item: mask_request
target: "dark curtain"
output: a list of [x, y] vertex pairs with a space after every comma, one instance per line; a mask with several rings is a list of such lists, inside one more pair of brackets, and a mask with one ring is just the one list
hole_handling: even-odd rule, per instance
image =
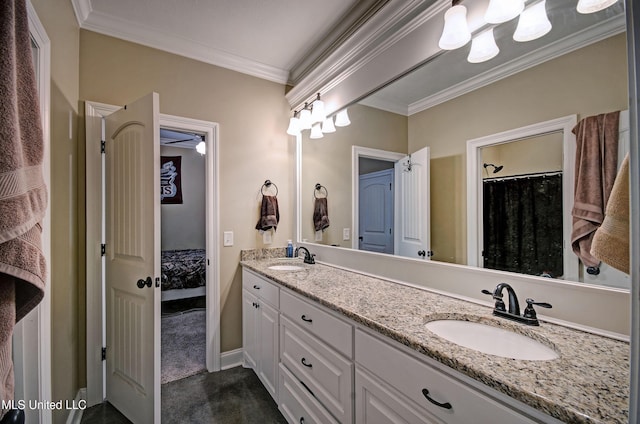
[[557, 278], [563, 275], [562, 175], [552, 176], [531, 176], [500, 180], [485, 180], [483, 184], [484, 242], [483, 249], [484, 267], [494, 269], [526, 274], [551, 276]]

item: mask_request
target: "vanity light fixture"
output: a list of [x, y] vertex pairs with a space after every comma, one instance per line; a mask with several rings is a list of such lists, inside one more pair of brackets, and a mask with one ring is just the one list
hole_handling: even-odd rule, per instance
[[336, 126], [346, 126], [351, 124], [347, 113], [347, 109], [344, 109], [338, 113], [335, 119], [335, 126], [333, 117], [327, 117], [323, 101], [321, 99], [319, 92], [316, 98], [310, 102], [306, 102], [300, 111], [294, 111], [293, 117], [290, 118], [289, 125], [286, 132], [290, 135], [296, 136], [300, 134], [302, 130], [311, 129], [310, 139], [318, 139], [323, 137], [323, 134], [336, 132]]
[[495, 41], [493, 33], [493, 28], [489, 28], [473, 38], [471, 48], [467, 60], [471, 63], [480, 63], [491, 59], [499, 54], [499, 49]]
[[584, 14], [594, 13], [604, 9], [615, 4], [618, 0], [579, 0], [577, 6], [577, 12]]

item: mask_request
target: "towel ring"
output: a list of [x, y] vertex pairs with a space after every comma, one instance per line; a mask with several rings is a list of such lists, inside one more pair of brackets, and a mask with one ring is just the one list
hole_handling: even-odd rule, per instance
[[261, 187], [260, 191], [262, 195], [265, 195], [264, 189], [272, 186], [275, 187], [275, 192], [274, 196], [277, 196], [278, 192], [278, 188], [276, 184], [271, 182], [270, 180], [265, 180], [264, 184]]
[[316, 196], [316, 192], [318, 192], [322, 194], [322, 190], [324, 190], [324, 198], [327, 198], [328, 196], [328, 190], [323, 186], [319, 183], [318, 182], [315, 186], [315, 189], [313, 194], [315, 199], [319, 198]]

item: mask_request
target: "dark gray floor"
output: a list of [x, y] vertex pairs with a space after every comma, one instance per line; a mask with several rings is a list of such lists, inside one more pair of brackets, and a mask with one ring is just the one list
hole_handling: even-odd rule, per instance
[[[219, 424], [286, 423], [275, 403], [252, 370], [238, 367], [215, 373], [203, 373], [165, 384], [161, 389], [161, 415], [163, 423], [212, 423]], [[110, 404], [106, 403], [84, 410], [81, 424], [126, 424], [130, 422]]]

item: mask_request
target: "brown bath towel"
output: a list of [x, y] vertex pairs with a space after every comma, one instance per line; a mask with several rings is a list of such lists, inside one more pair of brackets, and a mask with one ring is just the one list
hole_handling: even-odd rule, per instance
[[[44, 146], [38, 98], [25, 0], [5, 0], [0, 3], [0, 93], [0, 212], [0, 395], [4, 401], [13, 399], [13, 365], [11, 361], [11, 337], [13, 325], [37, 305], [44, 295], [46, 267], [40, 241], [41, 229], [40, 224], [47, 208], [47, 195], [42, 173]], [[2, 415], [7, 411], [3, 408]]]
[[617, 176], [610, 196], [606, 206], [605, 216], [601, 226], [595, 232], [591, 248], [591, 254], [600, 260], [623, 272], [629, 274], [630, 257], [629, 240], [629, 157], [628, 153], [622, 164]]
[[272, 229], [276, 230], [280, 218], [277, 198], [274, 196], [269, 196], [263, 195], [261, 204], [260, 217], [256, 225], [255, 229], [262, 231], [266, 231]]
[[604, 210], [614, 182], [617, 170], [619, 111], [585, 118], [579, 122], [573, 130], [576, 137], [576, 156], [574, 205], [572, 211], [573, 223], [571, 237], [571, 242], [573, 251], [587, 267], [594, 267], [599, 265], [599, 260], [590, 254], [593, 235], [604, 219]]
[[329, 224], [327, 198], [323, 197], [324, 198], [315, 198], [314, 206], [313, 219], [314, 227], [315, 231], [322, 231], [329, 227]]

